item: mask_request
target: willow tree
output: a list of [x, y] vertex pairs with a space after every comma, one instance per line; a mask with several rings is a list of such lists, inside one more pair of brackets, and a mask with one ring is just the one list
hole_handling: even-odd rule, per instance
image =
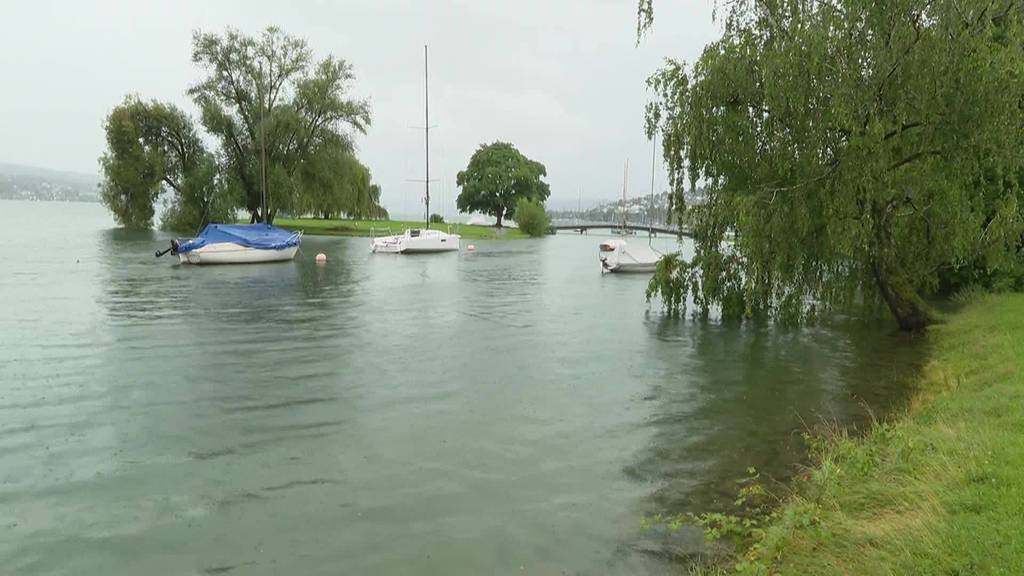
[[[672, 60], [648, 81], [659, 100], [648, 108], [648, 131], [661, 130], [672, 192], [672, 213], [692, 226], [696, 255], [689, 261], [676, 256], [663, 262], [648, 291], [678, 305], [689, 296], [703, 312], [720, 305], [724, 315], [799, 318], [813, 310], [863, 299], [881, 298], [904, 330], [919, 330], [934, 320], [926, 300], [943, 274], [969, 264], [997, 270], [1021, 258], [1024, 121], [1024, 37], [1020, 2], [1001, 0], [892, 0], [887, 2], [788, 0], [742, 0], [724, 4], [723, 38], [707, 46], [693, 66]], [[699, 184], [706, 188], [706, 203], [687, 207], [684, 192]], [[653, 23], [652, 0], [640, 2], [640, 31]]]
[[[208, 221], [231, 221], [236, 208], [246, 209], [252, 221], [272, 221], [276, 210], [301, 211], [326, 194], [334, 204], [322, 206], [326, 211], [372, 217], [387, 216], [380, 204], [380, 188], [369, 183], [369, 171], [356, 160], [352, 136], [365, 131], [371, 121], [368, 103], [348, 95], [354, 78], [350, 64], [332, 56], [316, 61], [305, 41], [270, 27], [256, 37], [229, 30], [222, 34], [194, 33], [191, 58], [203, 71], [203, 79], [188, 90], [201, 112], [202, 135], [190, 117], [175, 106], [130, 96], [112, 111], [106, 121], [107, 150], [100, 162], [105, 176], [101, 197], [124, 226], [150, 227], [157, 197], [166, 190], [173, 190], [163, 224], [176, 230], [189, 231]], [[212, 152], [205, 149], [203, 142], [212, 141], [218, 145]]]
[[162, 194], [168, 193], [168, 209], [164, 215], [164, 227], [176, 230], [193, 231], [212, 219], [225, 219], [232, 213], [233, 204], [217, 184], [215, 159], [205, 148], [191, 118], [176, 106], [156, 101], [145, 102], [135, 96], [129, 96], [108, 115], [104, 125], [108, 151], [99, 159], [103, 176], [100, 199], [112, 211], [118, 223], [130, 227], [149, 227], [152, 223], [155, 201]]
[[351, 153], [341, 149], [325, 148], [314, 155], [297, 170], [295, 181], [303, 190], [296, 208], [300, 212], [327, 219], [343, 216], [359, 219], [376, 219], [387, 218], [387, 212], [380, 205], [381, 187], [371, 183], [371, 171]]
[[[340, 157], [353, 149], [352, 134], [365, 132], [370, 123], [369, 103], [349, 95], [354, 77], [351, 66], [345, 60], [332, 56], [316, 61], [305, 40], [291, 36], [271, 26], [257, 36], [248, 36], [233, 30], [220, 34], [195, 32], [193, 39], [192, 60], [205, 72], [205, 77], [188, 91], [202, 111], [202, 124], [219, 141], [222, 169], [229, 185], [237, 190], [253, 220], [272, 220], [274, 211], [298, 206], [302, 190], [294, 178], [304, 163], [325, 155]], [[270, 214], [265, 210], [262, 194], [265, 185], [267, 191]], [[267, 166], [263, 174], [261, 164]]]

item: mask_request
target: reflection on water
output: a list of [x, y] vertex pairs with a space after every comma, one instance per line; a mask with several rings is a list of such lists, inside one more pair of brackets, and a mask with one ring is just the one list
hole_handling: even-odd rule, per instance
[[[644, 514], [723, 506], [748, 465], [783, 479], [801, 457], [800, 430], [823, 416], [852, 424], [864, 420], [863, 403], [882, 413], [899, 393], [892, 376], [913, 367], [920, 350], [881, 327], [848, 320], [804, 330], [698, 324], [664, 318], [643, 303], [644, 278], [599, 275], [595, 236], [566, 236], [535, 241], [477, 242], [478, 252], [421, 257], [371, 256], [363, 239], [307, 239], [295, 263], [211, 268], [177, 266], [151, 255], [167, 241], [164, 233], [116, 231], [100, 206], [4, 202], [0, 222], [14, 240], [0, 244], [6, 274], [0, 278], [0, 295], [10, 304], [0, 324], [0, 564], [18, 574], [272, 574], [287, 571], [306, 574], [625, 574], [670, 572], [639, 528]], [[317, 251], [329, 255], [326, 267], [312, 263]]]
[[747, 476], [746, 468], [753, 467], [777, 481], [787, 481], [804, 457], [803, 433], [811, 431], [820, 423], [839, 423], [856, 428], [903, 397], [904, 385], [920, 359], [920, 344], [882, 324], [841, 319], [829, 326], [798, 329], [691, 323], [659, 317], [649, 322], [657, 340], [652, 357], [667, 374], [680, 368], [679, 362], [666, 361], [673, 353], [687, 356], [685, 384], [666, 377], [653, 386], [645, 399], [656, 405], [648, 424], [654, 431], [651, 442], [626, 469], [631, 476], [658, 484], [650, 499], [651, 510], [691, 512], [729, 509], [736, 494], [737, 480]]

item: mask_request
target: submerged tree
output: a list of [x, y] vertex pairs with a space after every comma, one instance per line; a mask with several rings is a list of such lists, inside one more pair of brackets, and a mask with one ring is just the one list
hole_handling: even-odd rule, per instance
[[458, 173], [456, 183], [461, 189], [456, 203], [460, 212], [479, 212], [496, 217], [496, 227], [502, 227], [504, 217], [514, 218], [516, 202], [523, 197], [543, 204], [550, 194], [549, 185], [541, 179], [547, 175], [544, 165], [524, 156], [510, 143], [496, 142], [488, 145], [481, 145], [472, 156], [466, 169]]
[[[968, 265], [997, 270], [1021, 259], [1024, 124], [1024, 35], [1019, 1], [895, 0], [888, 2], [773, 0], [728, 2], [722, 39], [707, 46], [694, 66], [671, 61], [648, 81], [660, 100], [648, 109], [648, 131], [661, 130], [675, 217], [691, 223], [696, 253], [690, 261], [676, 258], [660, 267], [648, 291], [678, 307], [688, 294], [703, 312], [720, 305], [724, 315], [799, 318], [817, 308], [880, 296], [903, 330], [919, 330], [934, 320], [925, 300], [945, 273]], [[686, 207], [683, 191], [706, 186], [706, 204]], [[640, 30], [653, 22], [652, 0], [640, 1]]]
[[164, 227], [180, 230], [191, 230], [202, 226], [212, 218], [222, 218], [232, 212], [232, 204], [217, 186], [215, 160], [205, 149], [192, 121], [185, 113], [173, 105], [155, 101], [145, 102], [134, 96], [129, 96], [109, 114], [105, 123], [108, 151], [99, 159], [104, 177], [100, 198], [111, 210], [120, 224], [130, 227], [149, 227], [152, 223], [155, 199], [163, 193], [170, 192], [167, 211], [164, 216]]

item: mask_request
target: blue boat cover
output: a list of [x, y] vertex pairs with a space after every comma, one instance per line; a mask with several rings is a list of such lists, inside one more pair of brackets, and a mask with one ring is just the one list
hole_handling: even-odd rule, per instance
[[300, 233], [293, 232], [264, 223], [256, 224], [208, 224], [198, 236], [180, 244], [176, 251], [180, 253], [186, 253], [210, 244], [224, 243], [229, 242], [252, 248], [267, 250], [277, 250], [299, 245], [301, 241]]

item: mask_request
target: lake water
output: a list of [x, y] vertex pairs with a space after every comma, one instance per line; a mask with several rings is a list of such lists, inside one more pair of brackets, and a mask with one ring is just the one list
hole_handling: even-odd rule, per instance
[[[803, 331], [670, 320], [644, 302], [645, 277], [600, 276], [596, 236], [560, 236], [537, 240], [476, 242], [477, 251], [416, 257], [370, 255], [366, 239], [306, 238], [296, 262], [238, 267], [185, 267], [152, 255], [166, 246], [167, 234], [118, 231], [101, 205], [0, 202], [0, 300], [0, 572], [7, 574], [545, 574], [639, 574], [673, 572], [641, 525], [645, 514], [721, 507], [749, 465], [783, 479], [800, 459], [800, 431], [824, 418], [852, 424], [865, 419], [865, 405], [882, 412], [899, 394], [892, 375], [910, 369], [920, 356], [917, 344], [892, 333], [889, 325], [842, 320]], [[312, 257], [322, 250], [330, 262], [318, 268]]]

